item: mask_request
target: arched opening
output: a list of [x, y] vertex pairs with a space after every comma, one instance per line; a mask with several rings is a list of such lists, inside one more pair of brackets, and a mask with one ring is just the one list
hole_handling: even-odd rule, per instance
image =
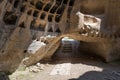
[[[73, 39], [73, 38], [68, 37], [64, 37], [59, 41], [61, 42], [60, 45], [56, 51], [51, 58], [52, 58], [53, 62], [55, 60], [61, 60], [59, 61], [64, 60], [76, 61], [76, 59], [79, 60], [101, 60], [99, 59], [103, 60], [103, 58], [102, 58], [98, 55], [97, 54], [93, 49], [95, 49], [93, 47], [95, 46], [94, 43], [89, 42], [85, 42], [78, 40]], [[80, 62], [78, 61], [77, 61], [78, 63]]]
[[78, 41], [68, 37], [65, 37], [61, 39], [61, 43], [58, 49], [52, 57], [54, 59], [67, 59], [70, 58], [68, 59], [75, 58], [79, 57], [79, 51], [80, 41]]

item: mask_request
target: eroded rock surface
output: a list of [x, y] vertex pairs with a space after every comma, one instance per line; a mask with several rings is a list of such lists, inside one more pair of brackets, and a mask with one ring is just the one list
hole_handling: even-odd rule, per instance
[[[119, 29], [119, 5], [120, 1], [106, 0], [94, 0], [94, 2], [91, 0], [39, 0], [1, 0], [0, 3], [0, 71], [11, 72], [15, 71], [18, 66], [19, 66], [21, 62], [28, 66], [32, 65], [45, 58], [50, 58], [59, 47], [60, 45], [60, 40], [64, 37], [69, 37], [79, 41], [83, 41], [81, 48], [84, 51], [89, 51], [98, 55], [102, 57], [107, 61], [109, 62], [110, 61], [115, 60], [120, 58], [119, 49], [120, 51], [119, 42], [120, 38]], [[29, 54], [28, 46], [30, 48], [30, 44], [35, 40], [40, 41], [45, 43], [46, 45], [41, 47], [37, 47], [37, 50], [34, 51], [34, 54]], [[79, 17], [75, 14], [79, 11], [81, 12], [85, 15], [90, 15], [93, 17], [87, 16], [85, 16], [85, 26], [83, 23], [79, 23], [80, 25], [78, 28]], [[96, 23], [98, 28], [97, 30], [91, 29], [92, 28], [90, 27], [95, 25], [91, 23]], [[27, 60], [22, 62], [22, 61], [27, 55]], [[50, 35], [50, 39], [45, 37], [49, 35]], [[45, 40], [41, 39], [41, 37], [42, 37], [46, 38]], [[82, 24], [83, 29], [80, 29], [80, 28]], [[55, 36], [54, 38], [51, 36]]]

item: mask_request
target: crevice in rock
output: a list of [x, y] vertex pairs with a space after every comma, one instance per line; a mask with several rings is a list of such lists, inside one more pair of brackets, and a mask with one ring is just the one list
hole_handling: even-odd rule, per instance
[[23, 28], [27, 28], [25, 26], [25, 23], [23, 22], [21, 23], [20, 23], [19, 27]]
[[4, 22], [9, 25], [15, 25], [17, 18], [17, 16], [13, 13], [15, 12], [6, 12], [3, 18]]
[[14, 4], [14, 8], [17, 8], [19, 3], [19, 0], [15, 0]]

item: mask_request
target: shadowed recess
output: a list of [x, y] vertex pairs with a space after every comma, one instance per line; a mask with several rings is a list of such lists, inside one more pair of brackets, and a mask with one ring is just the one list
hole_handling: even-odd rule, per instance
[[36, 9], [33, 14], [34, 17], [37, 17], [39, 13]]
[[30, 29], [38, 31], [44, 31], [45, 25], [43, 25], [41, 24], [36, 22], [36, 20], [33, 20], [31, 23]]
[[50, 7], [51, 9], [52, 4], [50, 3], [49, 3], [45, 6], [44, 11], [49, 11]]
[[15, 25], [17, 18], [17, 16], [13, 13], [15, 12], [6, 12], [3, 18], [4, 22], [9, 25]]
[[14, 5], [15, 8], [17, 8], [19, 3], [19, 0], [15, 0]]
[[30, 10], [26, 13], [29, 15], [33, 14], [32, 13], [32, 10]]
[[40, 19], [45, 19], [46, 14], [43, 12], [40, 17]]
[[53, 15], [49, 15], [48, 17], [48, 21], [51, 22], [52, 22], [53, 18]]
[[39, 0], [36, 4], [36, 8], [40, 10], [42, 9], [44, 4], [40, 1]]

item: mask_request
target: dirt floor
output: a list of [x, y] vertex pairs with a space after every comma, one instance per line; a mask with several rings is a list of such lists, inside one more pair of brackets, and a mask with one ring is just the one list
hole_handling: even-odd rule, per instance
[[9, 76], [10, 80], [120, 80], [120, 62], [108, 63], [103, 62], [100, 58], [95, 58], [91, 56], [82, 55], [84, 56], [80, 56], [82, 57], [78, 59], [76, 58], [72, 59], [72, 58], [56, 60], [53, 60], [47, 63], [42, 62], [41, 64], [43, 67], [42, 69], [37, 72], [31, 71], [30, 68], [28, 68], [24, 70], [17, 70], [16, 72]]

